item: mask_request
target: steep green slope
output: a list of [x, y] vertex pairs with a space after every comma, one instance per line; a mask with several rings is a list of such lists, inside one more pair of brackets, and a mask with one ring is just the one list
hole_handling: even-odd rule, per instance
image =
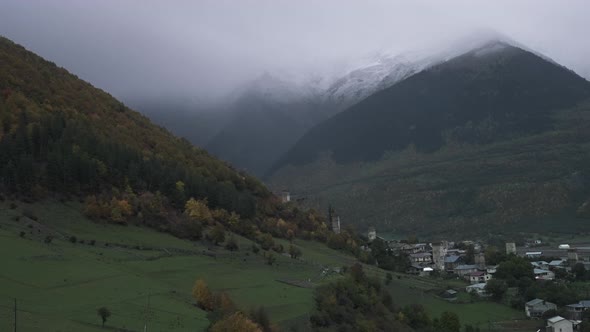
[[451, 141], [466, 143], [488, 143], [517, 136], [540, 132], [551, 128], [552, 122], [548, 112], [560, 108], [571, 107], [590, 96], [590, 83], [569, 70], [546, 60], [534, 54], [500, 42], [494, 42], [417, 74], [389, 88], [372, 95], [354, 106], [313, 128], [275, 165], [275, 169], [288, 164], [301, 165], [316, 159], [321, 152], [331, 152], [335, 161], [342, 163], [348, 162], [377, 160], [387, 151], [402, 150], [411, 144], [419, 151], [432, 152]]
[[[285, 236], [288, 229], [297, 235], [299, 230], [312, 231], [321, 225], [321, 220], [308, 221], [308, 212], [285, 206], [256, 179], [209, 155], [206, 151], [191, 145], [188, 141], [175, 137], [163, 128], [154, 125], [145, 117], [127, 107], [103, 91], [95, 88], [64, 70], [6, 39], [0, 38], [0, 194], [27, 201], [34, 201], [57, 195], [66, 200], [86, 200], [85, 212], [94, 218], [125, 224], [137, 222], [185, 237], [200, 238], [203, 224], [219, 222], [228, 228], [250, 237], [256, 236], [259, 231], [271, 233], [275, 236]], [[183, 213], [186, 202], [192, 197], [201, 201], [215, 215], [201, 214], [196, 222]], [[288, 227], [276, 228], [277, 223], [282, 218]]]
[[292, 193], [305, 198], [310, 206], [325, 208], [331, 203], [340, 212], [343, 224], [374, 225], [381, 231], [393, 231], [403, 235], [416, 234], [449, 237], [460, 237], [464, 235], [486, 236], [487, 232], [511, 236], [516, 231], [533, 232], [554, 232], [571, 234], [588, 231], [587, 224], [590, 213], [587, 202], [590, 197], [590, 104], [567, 110], [560, 110], [551, 116], [555, 129], [542, 133], [485, 145], [450, 144], [434, 153], [421, 153], [412, 148], [387, 154], [379, 161], [339, 164], [326, 157], [304, 166], [284, 168], [270, 179], [271, 187], [289, 188]]
[[[331, 278], [321, 276], [323, 266], [338, 267], [351, 264], [354, 258], [330, 249], [318, 243], [300, 240], [293, 241], [304, 252], [301, 260], [295, 260], [276, 254], [277, 263], [269, 267], [262, 251], [257, 254], [252, 253], [252, 241], [235, 235], [240, 249], [232, 252], [203, 243], [184, 240], [143, 227], [96, 224], [79, 213], [79, 203], [62, 203], [50, 200], [32, 204], [17, 203], [17, 207], [11, 210], [9, 202], [0, 203], [0, 259], [4, 265], [0, 272], [0, 331], [11, 331], [13, 326], [13, 299], [17, 298], [17, 313], [18, 331], [103, 331], [96, 309], [105, 306], [112, 312], [104, 330], [142, 331], [146, 322], [149, 331], [203, 331], [209, 324], [207, 313], [197, 308], [191, 296], [191, 290], [196, 279], [203, 277], [214, 291], [226, 291], [240, 308], [246, 311], [263, 305], [274, 323], [286, 327], [306, 323], [313, 302], [312, 289], [294, 286], [281, 281], [323, 283]], [[23, 216], [24, 211], [39, 217], [36, 221]], [[48, 236], [54, 237], [50, 244], [43, 240]], [[69, 241], [72, 236], [76, 237], [76, 244]]]
[[[0, 152], [3, 178], [3, 189], [25, 193], [38, 184], [54, 190], [74, 192], [95, 191], [112, 185], [123, 189], [127, 183], [135, 188], [172, 194], [178, 181], [184, 182], [187, 196], [208, 197], [213, 205], [252, 215], [256, 198], [266, 197], [270, 195], [259, 182], [247, 175], [238, 173], [222, 162], [211, 157], [203, 150], [193, 147], [186, 141], [176, 138], [163, 129], [152, 125], [148, 119], [129, 109], [106, 93], [91, 86], [65, 71], [5, 39], [0, 39], [0, 46], [0, 107], [2, 126]], [[218, 197], [222, 190], [225, 201]]]

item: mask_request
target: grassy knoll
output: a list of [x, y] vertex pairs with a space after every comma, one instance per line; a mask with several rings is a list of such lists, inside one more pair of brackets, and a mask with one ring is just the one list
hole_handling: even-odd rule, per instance
[[[102, 331], [96, 309], [104, 305], [113, 313], [106, 323], [109, 330], [143, 331], [144, 321], [148, 322], [149, 331], [200, 331], [208, 325], [207, 314], [194, 306], [190, 294], [195, 279], [204, 278], [213, 290], [227, 292], [244, 310], [264, 304], [273, 321], [285, 327], [298, 326], [304, 331], [313, 304], [313, 289], [294, 286], [289, 282], [303, 282], [309, 285], [317, 285], [337, 276], [326, 272], [328, 267], [339, 267], [353, 264], [354, 258], [312, 241], [295, 240], [295, 244], [302, 249], [302, 260], [295, 260], [275, 253], [276, 265], [268, 266], [261, 252], [257, 256], [251, 252], [252, 242], [236, 235], [240, 248], [237, 252], [230, 252], [219, 247], [177, 239], [167, 234], [135, 226], [126, 227], [93, 223], [80, 215], [78, 204], [53, 202], [30, 205], [21, 204], [12, 210], [6, 202], [0, 204], [0, 331], [12, 329], [12, 299], [17, 297], [19, 331], [68, 331], [85, 332]], [[434, 296], [436, 291], [451, 286], [458, 288], [465, 286], [459, 281], [440, 281], [394, 274], [394, 279], [389, 288], [397, 304], [421, 303], [435, 316], [446, 310], [457, 312], [463, 323], [479, 324], [483, 329], [489, 321], [501, 321], [522, 317], [521, 313], [497, 304], [486, 302], [463, 304], [449, 303]], [[368, 274], [385, 278], [385, 271], [372, 267], [366, 267]], [[23, 210], [34, 217], [38, 217], [38, 222], [23, 216]], [[43, 242], [47, 234], [54, 237], [50, 244]], [[71, 235], [77, 236], [77, 244], [70, 241]], [[282, 240], [276, 240], [288, 248], [289, 242]], [[146, 309], [149, 294], [150, 308]]]

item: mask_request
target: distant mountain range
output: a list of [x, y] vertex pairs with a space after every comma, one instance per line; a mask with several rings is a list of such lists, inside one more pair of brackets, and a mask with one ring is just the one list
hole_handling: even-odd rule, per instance
[[265, 176], [270, 186], [276, 190], [288, 189], [308, 205], [325, 210], [329, 204], [335, 206], [343, 220], [358, 225], [371, 224], [383, 229], [407, 233], [439, 233], [455, 229], [497, 232], [499, 228], [516, 229], [525, 222], [546, 220], [546, 227], [554, 226], [553, 217], [576, 228], [590, 215], [590, 102], [590, 82], [552, 60], [509, 39], [493, 35], [482, 38], [473, 38], [426, 51], [402, 53], [380, 52], [365, 58], [335, 76], [293, 80], [286, 76], [266, 74], [239, 90], [227, 100], [225, 118], [213, 126], [219, 129], [204, 146], [213, 154], [252, 174]]
[[245, 85], [226, 98], [223, 106], [205, 111], [179, 112], [180, 107], [174, 103], [157, 108], [151, 102], [136, 106], [158, 122], [194, 143], [207, 148], [210, 152], [240, 168], [259, 176], [264, 174], [312, 127], [373, 94], [428, 68], [479, 47], [488, 42], [490, 37], [462, 39], [452, 44], [428, 50], [399, 53], [382, 51], [367, 56], [348, 66], [338, 74], [303, 77], [294, 75], [266, 73]]
[[435, 151], [450, 141], [461, 143], [490, 143], [500, 139], [540, 132], [551, 128], [552, 122], [549, 111], [573, 106], [590, 96], [590, 83], [569, 70], [529, 52], [501, 41], [491, 41], [486, 44], [445, 62], [435, 65], [372, 95], [310, 130], [277, 164], [276, 168], [288, 164], [301, 164], [315, 160], [321, 152], [331, 151], [336, 162], [369, 161], [380, 159], [384, 152], [402, 150], [412, 144], [418, 151], [427, 152]]

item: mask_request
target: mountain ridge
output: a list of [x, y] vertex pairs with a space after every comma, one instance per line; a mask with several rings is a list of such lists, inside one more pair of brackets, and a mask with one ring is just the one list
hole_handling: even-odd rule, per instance
[[[590, 83], [572, 72], [538, 57], [532, 53], [502, 42], [495, 41], [418, 73], [390, 87], [377, 93], [311, 129], [273, 169], [290, 162], [297, 164], [311, 161], [318, 152], [332, 150], [336, 161], [373, 160], [380, 158], [385, 151], [402, 149], [412, 142], [418, 149], [431, 150], [440, 147], [444, 140], [445, 130], [452, 130], [470, 121], [481, 121], [490, 116], [508, 126], [510, 121], [506, 115], [534, 116], [534, 107], [545, 111], [563, 106], [574, 106], [569, 101], [576, 102], [588, 97]], [[543, 103], [536, 100], [525, 100], [528, 96], [517, 96], [513, 93], [536, 94], [535, 97], [543, 97], [543, 91], [549, 92], [552, 88], [563, 94], [558, 101], [546, 97]], [[347, 146], [362, 145], [362, 135], [372, 137], [370, 146], [355, 146], [361, 155], [344, 157]], [[535, 123], [528, 124], [531, 130], [543, 130], [542, 117], [534, 117]], [[573, 85], [571, 89], [549, 82], [552, 74], [557, 79], [565, 79], [564, 84]], [[483, 114], [468, 113], [464, 108], [484, 108]], [[440, 123], [428, 122], [430, 116], [437, 116], [439, 121], [448, 127], [440, 127]], [[440, 112], [453, 112], [452, 118], [440, 118]], [[517, 119], [520, 125], [525, 126], [525, 119]], [[438, 112], [436, 104], [441, 104], [444, 109]], [[468, 93], [480, 94], [469, 99]], [[509, 107], [509, 110], [499, 111], [500, 107]], [[311, 152], [304, 152], [305, 145], [309, 147]], [[384, 133], [392, 131], [396, 132], [390, 136]], [[383, 137], [375, 137], [376, 133], [381, 133]], [[364, 134], [357, 134], [360, 127]], [[452, 107], [448, 103], [459, 103]], [[394, 143], [396, 136], [400, 144]], [[342, 125], [333, 125], [339, 121]], [[384, 140], [390, 143], [383, 145]], [[531, 88], [538, 89], [531, 92]]]

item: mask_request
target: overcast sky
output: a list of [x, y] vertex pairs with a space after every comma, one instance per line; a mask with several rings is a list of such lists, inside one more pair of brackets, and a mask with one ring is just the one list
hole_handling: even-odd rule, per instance
[[590, 78], [590, 1], [530, 0], [457, 1], [445, 0], [422, 1], [348, 0], [159, 0], [0, 0], [0, 33], [126, 101], [144, 97], [215, 98], [226, 93], [265, 70], [287, 69], [302, 72], [325, 71], [379, 49], [401, 51], [426, 47], [436, 41], [457, 37], [477, 29], [488, 28], [496, 30], [578, 72], [586, 78]]

